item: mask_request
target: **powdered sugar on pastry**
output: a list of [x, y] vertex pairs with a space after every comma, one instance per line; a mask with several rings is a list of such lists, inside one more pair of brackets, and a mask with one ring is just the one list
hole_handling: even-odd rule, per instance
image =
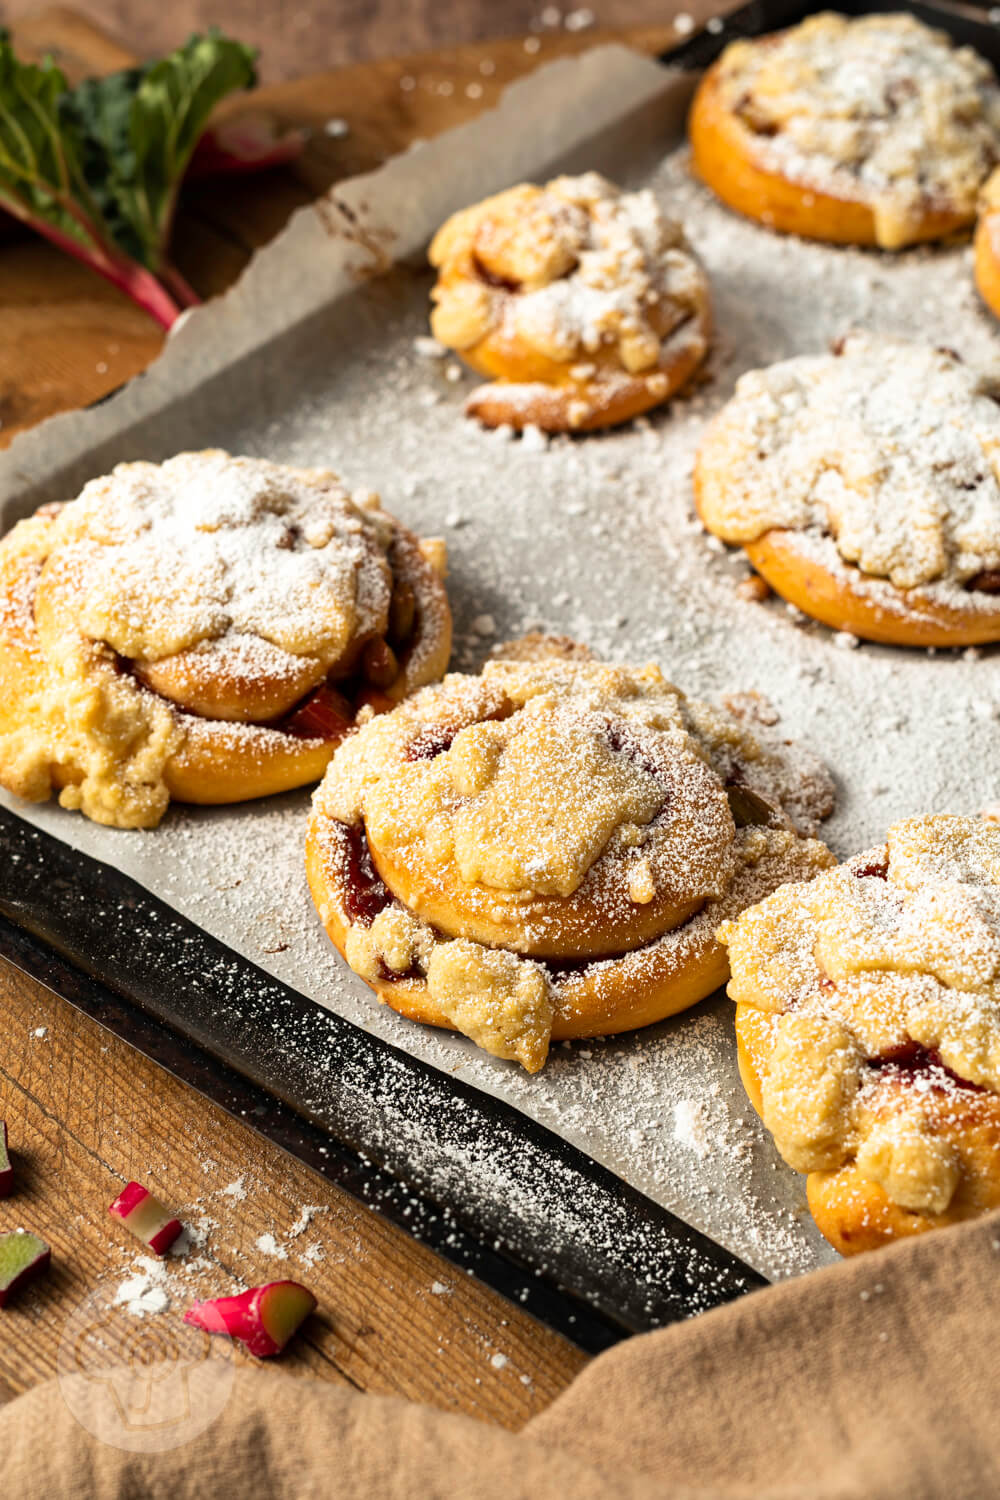
[[[578, 177], [559, 177], [542, 188], [524, 183], [453, 216], [436, 235], [428, 254], [440, 273], [431, 320], [434, 335], [484, 373], [500, 377], [509, 419], [549, 427], [581, 427], [631, 401], [633, 414], [668, 396], [683, 363], [685, 377], [708, 349], [708, 290], [704, 274], [686, 245], [681, 227], [663, 214], [652, 192], [623, 193], [595, 172]], [[470, 399], [478, 414], [479, 393]]]
[[754, 138], [754, 157], [760, 164], [817, 191], [872, 205], [879, 244], [889, 249], [907, 243], [921, 214], [944, 207], [973, 219], [977, 192], [1000, 155], [1000, 90], [990, 65], [969, 47], [956, 47], [944, 32], [931, 30], [910, 15], [873, 15], [852, 19], [826, 12], [774, 37], [732, 43], [720, 60], [719, 79], [723, 100]]
[[[62, 804], [116, 827], [153, 827], [172, 796], [208, 804], [260, 796], [315, 781], [353, 719], [354, 705], [324, 680], [352, 676], [358, 694], [384, 703], [443, 672], [450, 644], [450, 617], [440, 579], [417, 539], [380, 511], [374, 495], [357, 505], [328, 471], [291, 469], [213, 451], [181, 455], [161, 465], [129, 464], [86, 486], [78, 501], [46, 508], [14, 528], [0, 545], [0, 781], [17, 795], [39, 801], [58, 788]], [[301, 720], [285, 717], [314, 689], [323, 687]]]
[[[738, 1027], [759, 1078], [762, 1115], [785, 1159], [799, 1171], [829, 1171], [852, 1163], [904, 1210], [943, 1214], [963, 1175], [1000, 1177], [996, 1148], [979, 1134], [964, 1148], [961, 1129], [974, 1099], [980, 1113], [1000, 1091], [1000, 827], [985, 821], [959, 816], [910, 817], [890, 828], [886, 846], [869, 851], [803, 885], [787, 885], [719, 930], [733, 969], [728, 991], [742, 1009]], [[974, 1089], [988, 1091], [984, 1103]]]
[[328, 671], [356, 635], [385, 628], [392, 578], [385, 555], [393, 527], [375, 508], [357, 506], [332, 472], [289, 469], [260, 459], [231, 457], [222, 451], [182, 454], [161, 464], [121, 464], [110, 476], [90, 482], [53, 528], [53, 548], [81, 547], [86, 575], [81, 591], [81, 623], [86, 633], [129, 658], [155, 661], [195, 646], [231, 638], [244, 653], [254, 639], [294, 656], [315, 656]]
[[[832, 788], [824, 768], [804, 757], [796, 769], [737, 716], [687, 701], [654, 666], [632, 669], [576, 659], [535, 659], [536, 640], [527, 659], [490, 661], [478, 678], [453, 676], [365, 727], [340, 749], [314, 801], [309, 860], [311, 885], [324, 922], [354, 968], [403, 1013], [454, 1025], [497, 1056], [515, 1058], [532, 1072], [543, 1064], [552, 1027], [568, 1035], [623, 1029], [692, 1003], [720, 980], [713, 934], [716, 922], [777, 882], [822, 868], [832, 856], [796, 831], [781, 800], [782, 787], [798, 786], [806, 823], [832, 809]], [[727, 787], [751, 800], [735, 805], [747, 827], [735, 828]]]
[[[616, 345], [624, 368], [634, 374], [658, 364], [661, 341], [698, 309], [705, 297], [704, 275], [686, 247], [681, 227], [664, 216], [652, 192], [622, 193], [597, 173], [555, 179], [543, 189], [523, 184], [458, 215], [436, 238], [430, 252], [431, 264], [443, 267], [461, 256], [474, 255], [496, 283], [480, 281], [475, 295], [462, 295], [444, 287], [436, 293], [432, 324], [437, 338], [454, 348], [463, 349], [487, 334], [501, 308], [518, 340], [563, 363], [592, 354], [608, 343]], [[493, 295], [505, 282], [521, 291], [517, 299], [501, 301]]]
[[752, 542], [773, 528], [804, 532], [814, 539], [832, 538], [841, 559], [901, 589], [941, 585], [961, 590], [980, 574], [1000, 567], [1000, 380], [965, 365], [950, 351], [857, 333], [842, 341], [839, 354], [798, 357], [741, 376], [734, 396], [707, 431], [699, 453], [699, 508], [708, 527], [727, 542]]
[[74, 630], [54, 642], [51, 654], [43, 654], [35, 624], [34, 601], [38, 580], [50, 552], [51, 512], [22, 522], [5, 538], [0, 556], [0, 590], [9, 603], [0, 627], [0, 762], [4, 785], [26, 800], [44, 800], [57, 785], [64, 806], [82, 809], [93, 821], [125, 827], [144, 827], [159, 821], [170, 799], [162, 775], [170, 757], [184, 739], [170, 706], [139, 690], [131, 677], [115, 671], [112, 655]]

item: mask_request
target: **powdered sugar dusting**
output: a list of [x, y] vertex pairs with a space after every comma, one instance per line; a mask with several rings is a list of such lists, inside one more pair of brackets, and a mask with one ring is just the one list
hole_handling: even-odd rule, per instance
[[267, 1232], [260, 1235], [255, 1242], [256, 1248], [261, 1254], [277, 1260], [287, 1260], [287, 1252], [272, 1232]]
[[704, 1158], [709, 1149], [706, 1125], [706, 1112], [701, 1102], [695, 1098], [680, 1099], [674, 1106], [674, 1133], [677, 1140], [686, 1145], [700, 1158]]
[[[712, 531], [731, 543], [754, 541], [771, 528], [803, 530], [809, 539], [832, 537], [842, 560], [903, 590], [931, 584], [956, 608], [997, 607], [991, 595], [966, 589], [977, 575], [1000, 567], [1000, 481], [993, 464], [1000, 442], [1000, 380], [973, 370], [947, 349], [852, 333], [830, 354], [794, 358], [745, 375], [701, 446], [698, 462], [700, 512]], [[895, 613], [906, 613], [906, 600], [898, 599]]]
[[132, 1316], [141, 1317], [158, 1314], [167, 1311], [172, 1303], [167, 1288], [167, 1272], [163, 1261], [149, 1257], [139, 1257], [131, 1274], [120, 1283], [113, 1296], [113, 1305], [122, 1307]]
[[891, 247], [910, 242], [923, 214], [945, 208], [972, 219], [976, 194], [1000, 152], [1000, 93], [992, 67], [970, 47], [955, 47], [944, 31], [933, 31], [911, 15], [868, 15], [852, 18], [824, 12], [762, 42], [738, 41], [723, 54], [719, 74], [724, 101], [748, 133], [754, 160], [816, 191], [872, 204], [879, 243]]
[[[679, 219], [711, 279], [717, 331], [706, 383], [649, 420], [583, 441], [554, 437], [540, 452], [481, 431], [461, 416], [462, 392], [445, 379], [441, 363], [414, 353], [413, 339], [426, 335], [430, 277], [400, 272], [289, 334], [281, 351], [283, 381], [267, 380], [275, 349], [249, 360], [244, 377], [171, 407], [169, 424], [148, 434], [158, 454], [219, 441], [286, 462], [332, 464], [351, 481], [377, 486], [391, 512], [421, 534], [448, 534], [456, 625], [454, 666], [476, 670], [489, 650], [471, 623], [488, 611], [502, 640], [538, 627], [584, 639], [606, 660], [658, 660], [672, 682], [701, 698], [758, 688], [781, 714], [777, 733], [806, 742], [836, 770], [839, 806], [823, 834], [842, 857], [880, 842], [893, 820], [927, 810], [975, 811], [1000, 801], [996, 748], [1000, 661], [994, 647], [971, 657], [876, 648], [836, 649], [829, 631], [789, 615], [780, 601], [749, 602], [735, 588], [747, 570], [741, 554], [710, 549], [692, 508], [691, 465], [706, 419], [727, 400], [740, 373], [798, 354], [817, 354], [852, 326], [952, 346], [977, 368], [1000, 362], [996, 325], [976, 302], [966, 248], [908, 252], [893, 259], [780, 239], [727, 213], [689, 174], [683, 153], [655, 163], [635, 132], [625, 161], [603, 163], [621, 182], [652, 187], [668, 214]], [[556, 1048], [543, 1073], [530, 1078], [452, 1036], [415, 1027], [379, 1005], [332, 952], [306, 893], [301, 854], [309, 797], [300, 793], [236, 808], [173, 808], [156, 834], [110, 832], [46, 807], [17, 808], [21, 815], [125, 870], [255, 962], [375, 1034], [529, 1114], [770, 1275], [789, 1275], [835, 1258], [809, 1220], [800, 1178], [782, 1163], [746, 1100], [735, 1063], [732, 1002], [722, 997], [641, 1033]], [[494, 1191], [489, 1151], [457, 1151], [447, 1170], [469, 1191]], [[705, 1111], [708, 1149], [702, 1158], [676, 1137], [675, 1104], [690, 1098]], [[576, 1217], [568, 1210], [543, 1227], [553, 1245], [603, 1233], [583, 1197]], [[417, 1096], [395, 1139], [416, 1154], [427, 1125]], [[511, 1208], [529, 1218], [538, 1209], [527, 1195]], [[293, 1049], [297, 1041], [275, 1028], [275, 1047]], [[257, 1016], [257, 995], [246, 995], [246, 1014]], [[614, 1225], [604, 1249], [615, 1255]]]
[[83, 624], [92, 638], [105, 640], [126, 657], [156, 660], [203, 642], [225, 640], [231, 631], [244, 654], [256, 639], [273, 648], [264, 661], [273, 668], [274, 647], [293, 655], [317, 655], [329, 666], [336, 662], [350, 635], [384, 625], [391, 582], [383, 553], [390, 534], [389, 524], [375, 512], [357, 507], [332, 472], [294, 472], [266, 462], [211, 451], [179, 455], [162, 465], [121, 464], [109, 478], [94, 481], [56, 521], [55, 546], [99, 540], [82, 598]]

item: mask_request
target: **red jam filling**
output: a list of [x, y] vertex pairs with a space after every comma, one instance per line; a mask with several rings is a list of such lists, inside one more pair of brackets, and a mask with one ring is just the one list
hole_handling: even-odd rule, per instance
[[336, 842], [336, 852], [345, 912], [352, 924], [370, 927], [379, 913], [389, 906], [393, 898], [374, 867], [363, 826], [353, 827], [340, 822], [333, 822], [332, 832]]
[[354, 725], [354, 711], [347, 699], [330, 686], [323, 684], [310, 693], [288, 716], [276, 726], [284, 733], [296, 738], [323, 740], [329, 742], [339, 742]]
[[476, 275], [485, 283], [495, 288], [515, 293], [520, 292], [522, 284], [515, 279], [503, 277], [489, 269], [481, 260], [478, 255], [473, 255], [473, 262]]
[[855, 876], [860, 879], [869, 878], [876, 878], [884, 881], [887, 879], [888, 871], [888, 864], [883, 862], [873, 862], [854, 871]]
[[961, 1077], [944, 1064], [937, 1049], [929, 1049], [911, 1040], [887, 1051], [869, 1062], [868, 1066], [875, 1072], [889, 1072], [903, 1079], [920, 1075], [928, 1077], [943, 1089], [949, 1084], [962, 1089], [977, 1092], [984, 1092], [981, 1086]]
[[435, 758], [448, 750], [463, 726], [452, 725], [430, 726], [423, 729], [407, 744], [404, 754], [407, 761], [412, 762]]

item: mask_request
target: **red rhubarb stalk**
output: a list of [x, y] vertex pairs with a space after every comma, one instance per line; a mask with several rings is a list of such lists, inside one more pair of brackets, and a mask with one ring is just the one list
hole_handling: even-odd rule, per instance
[[238, 1295], [210, 1300], [193, 1305], [185, 1315], [184, 1321], [209, 1333], [226, 1334], [240, 1341], [251, 1355], [262, 1358], [274, 1356], [282, 1351], [317, 1305], [316, 1298], [303, 1285], [290, 1281], [278, 1281], [250, 1289]]
[[164, 1256], [182, 1232], [182, 1224], [142, 1185], [133, 1181], [128, 1184], [109, 1207], [109, 1214], [123, 1223], [131, 1232], [157, 1255]]

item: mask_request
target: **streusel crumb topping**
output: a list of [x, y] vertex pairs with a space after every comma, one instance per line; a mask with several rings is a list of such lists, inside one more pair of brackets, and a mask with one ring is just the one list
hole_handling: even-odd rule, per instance
[[528, 656], [490, 661], [478, 678], [453, 675], [365, 725], [339, 748], [315, 799], [314, 827], [333, 869], [344, 869], [344, 839], [358, 829], [381, 884], [376, 914], [357, 908], [345, 886], [338, 915], [351, 965], [375, 986], [397, 977], [426, 986], [439, 1011], [486, 1049], [535, 1069], [543, 1063], [554, 1012], [570, 1005], [580, 964], [623, 963], [634, 966], [634, 983], [641, 986], [646, 965], [677, 964], [702, 951], [719, 920], [786, 878], [824, 867], [831, 857], [823, 845], [802, 838], [832, 807], [831, 779], [817, 759], [777, 741], [746, 702], [729, 711], [688, 700], [654, 667], [614, 667], [564, 654], [546, 660], [536, 639]]
[[441, 342], [460, 351], [471, 347], [501, 326], [511, 340], [566, 365], [581, 364], [579, 379], [586, 379], [586, 359], [607, 346], [616, 347], [624, 370], [635, 375], [658, 365], [664, 343], [684, 333], [705, 343], [704, 331], [692, 321], [708, 302], [705, 275], [688, 249], [680, 226], [664, 215], [650, 190], [626, 194], [595, 172], [576, 177], [559, 177], [544, 187], [522, 184], [455, 215], [434, 238], [429, 259], [443, 274], [433, 293], [432, 331]]
[[851, 1160], [904, 1207], [943, 1213], [958, 1182], [959, 1163], [947, 1129], [951, 1111], [972, 1086], [1000, 1094], [1000, 825], [965, 816], [912, 817], [890, 827], [886, 843], [804, 883], [787, 885], [718, 930], [729, 950], [732, 999], [765, 1015], [770, 1053], [761, 1083], [764, 1119], [788, 1164], [803, 1172], [836, 1168]]
[[392, 588], [386, 553], [392, 526], [374, 507], [355, 504], [334, 473], [291, 469], [261, 459], [234, 457], [217, 450], [182, 454], [161, 463], [120, 464], [110, 476], [92, 481], [58, 518], [52, 532], [52, 551], [79, 550], [81, 627], [91, 639], [103, 641], [125, 657], [155, 661], [206, 642], [231, 638], [245, 654], [254, 640], [294, 656], [314, 656], [332, 665], [356, 633], [384, 628]]
[[[355, 504], [331, 472], [298, 470], [211, 450], [180, 455], [161, 464], [129, 463], [87, 485], [77, 500], [50, 508], [16, 525], [0, 544], [0, 572], [10, 585], [2, 627], [13, 649], [3, 656], [0, 687], [16, 707], [0, 736], [4, 783], [19, 796], [41, 801], [58, 787], [61, 803], [101, 823], [124, 827], [155, 826], [168, 804], [167, 769], [193, 733], [215, 732], [220, 755], [239, 738], [246, 753], [263, 738], [275, 750], [281, 730], [182, 716], [185, 691], [207, 668], [229, 678], [236, 691], [265, 682], [286, 684], [292, 701], [322, 680], [356, 644], [382, 632], [388, 621], [394, 581], [388, 555], [394, 528], [372, 495]], [[143, 668], [174, 661], [174, 702], [146, 685]]]
[[708, 429], [698, 458], [699, 508], [709, 529], [731, 543], [752, 542], [774, 527], [833, 539], [840, 557], [874, 578], [887, 579], [899, 589], [935, 584], [964, 588], [980, 574], [1000, 567], [1000, 379], [969, 367], [950, 351], [855, 332], [841, 342], [835, 354], [796, 357], [740, 377], [733, 397]]
[[823, 12], [780, 34], [731, 44], [721, 59], [720, 82], [724, 102], [754, 137], [754, 156], [761, 164], [818, 191], [872, 204], [879, 244], [889, 249], [907, 243], [921, 214], [943, 208], [973, 218], [978, 191], [1000, 155], [1000, 91], [992, 67], [970, 47], [956, 47], [946, 33], [929, 28], [909, 14], [849, 17]]

